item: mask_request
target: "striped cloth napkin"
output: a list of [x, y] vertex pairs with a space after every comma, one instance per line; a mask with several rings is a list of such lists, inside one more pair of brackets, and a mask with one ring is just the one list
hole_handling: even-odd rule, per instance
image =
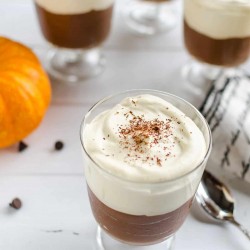
[[215, 171], [220, 170], [231, 174], [232, 175], [250, 182], [250, 78], [242, 73], [241, 75], [229, 77], [222, 73], [217, 79], [213, 81], [211, 86], [200, 108], [201, 112], [207, 120], [211, 128], [213, 141], [213, 148], [206, 169]]

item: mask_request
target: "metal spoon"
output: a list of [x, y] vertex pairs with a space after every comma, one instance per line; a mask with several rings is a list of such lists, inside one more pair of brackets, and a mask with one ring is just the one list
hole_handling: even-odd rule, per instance
[[248, 238], [250, 241], [250, 235], [249, 231], [236, 221], [233, 214], [234, 208], [234, 204], [235, 202], [230, 191], [227, 186], [220, 181], [211, 174], [206, 171], [204, 173], [196, 194], [196, 200], [209, 215], [218, 220], [222, 221], [226, 221], [231, 223], [238, 227]]

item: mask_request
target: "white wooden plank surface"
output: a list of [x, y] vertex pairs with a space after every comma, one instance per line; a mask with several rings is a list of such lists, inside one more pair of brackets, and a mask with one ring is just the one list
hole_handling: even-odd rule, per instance
[[106, 50], [107, 63], [107, 67], [104, 73], [98, 77], [85, 81], [74, 86], [67, 85], [60, 83], [54, 82], [53, 87], [53, 101], [63, 103], [93, 103], [107, 95], [109, 95], [130, 88], [146, 88], [162, 90], [181, 95], [183, 97], [190, 98], [190, 93], [184, 97], [185, 92], [181, 91], [186, 83], [182, 80], [181, 73], [180, 64], [186, 62], [187, 58], [183, 52], [176, 51], [170, 52], [136, 51], [138, 52]]
[[[107, 68], [103, 75], [81, 83], [74, 86], [53, 82], [53, 100], [51, 106], [40, 127], [24, 140], [29, 144], [29, 148], [21, 153], [17, 153], [15, 146], [0, 151], [0, 250], [66, 250], [71, 249], [78, 250], [92, 250], [95, 231], [95, 223], [89, 207], [84, 179], [83, 169], [84, 165], [82, 158], [79, 137], [79, 128], [82, 117], [93, 103], [105, 96], [118, 91], [133, 88], [152, 88], [172, 92], [190, 101], [198, 107], [202, 96], [198, 96], [191, 91], [187, 91], [187, 86], [180, 74], [181, 68], [189, 59], [182, 45], [181, 15], [177, 28], [173, 29], [170, 33], [152, 38], [145, 38], [134, 36], [126, 29], [120, 13], [125, 0], [119, 0], [114, 21], [113, 32], [104, 47], [107, 58]], [[196, 205], [186, 222], [177, 235], [176, 244], [176, 250], [186, 249], [191, 250], [201, 249], [206, 250], [249, 250], [249, 243], [234, 226], [215, 224], [206, 219]], [[31, 0], [0, 0], [0, 33], [25, 43], [32, 47], [43, 61], [48, 47], [39, 30], [32, 2]], [[233, 179], [229, 179], [226, 174], [221, 176], [225, 182], [231, 186], [237, 202], [236, 207], [236, 217], [250, 229], [250, 220], [249, 201], [250, 191], [249, 184]], [[16, 196], [20, 197], [25, 205], [18, 212], [8, 207], [8, 203]], [[55, 140], [62, 140], [65, 144], [63, 151], [55, 152], [53, 148]], [[250, 61], [244, 67], [250, 71]], [[182, 3], [178, 1], [177, 5]]]
[[[88, 202], [86, 187], [82, 176], [32, 176], [6, 177], [0, 177], [0, 236], [0, 249], [7, 250], [67, 250], [71, 249], [78, 250], [92, 250], [96, 227]], [[176, 239], [176, 250], [192, 250], [196, 249], [211, 250], [249, 250], [248, 241], [237, 229], [230, 225], [220, 226], [222, 225], [212, 223], [204, 217], [199, 207], [194, 206], [190, 215], [178, 233]], [[8, 203], [16, 196], [21, 197], [23, 201], [23, 208], [17, 211], [8, 207]], [[247, 217], [243, 214], [249, 210], [246, 203], [243, 212], [239, 217], [243, 221]]]
[[[25, 139], [25, 141], [29, 146], [26, 150], [21, 153], [17, 152], [16, 144], [11, 148], [0, 150], [0, 174], [16, 175], [47, 174], [55, 175], [56, 174], [83, 174], [83, 165], [80, 144], [80, 138], [79, 134], [80, 128], [80, 124], [84, 114], [86, 113], [89, 107], [78, 106], [74, 107], [70, 106], [53, 105], [50, 108], [42, 124], [35, 132]], [[58, 140], [64, 141], [65, 147], [60, 151], [54, 151], [54, 143]]]

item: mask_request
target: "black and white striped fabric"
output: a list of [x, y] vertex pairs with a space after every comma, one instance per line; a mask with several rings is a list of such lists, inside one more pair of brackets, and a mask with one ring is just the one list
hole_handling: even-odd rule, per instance
[[250, 78], [244, 75], [229, 77], [224, 76], [222, 73], [212, 84], [200, 108], [200, 110], [209, 123], [212, 132], [213, 142], [213, 149], [208, 163], [207, 168], [214, 171], [219, 168], [229, 172], [234, 175], [247, 181], [250, 182]]

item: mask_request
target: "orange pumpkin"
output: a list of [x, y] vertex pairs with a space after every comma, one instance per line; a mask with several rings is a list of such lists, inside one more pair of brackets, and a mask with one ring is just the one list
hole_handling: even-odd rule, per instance
[[28, 48], [19, 43], [15, 42], [3, 37], [0, 37], [0, 148], [9, 146], [21, 140], [33, 131], [40, 123], [45, 114], [51, 99], [51, 89], [49, 80], [39, 61], [32, 51]]

